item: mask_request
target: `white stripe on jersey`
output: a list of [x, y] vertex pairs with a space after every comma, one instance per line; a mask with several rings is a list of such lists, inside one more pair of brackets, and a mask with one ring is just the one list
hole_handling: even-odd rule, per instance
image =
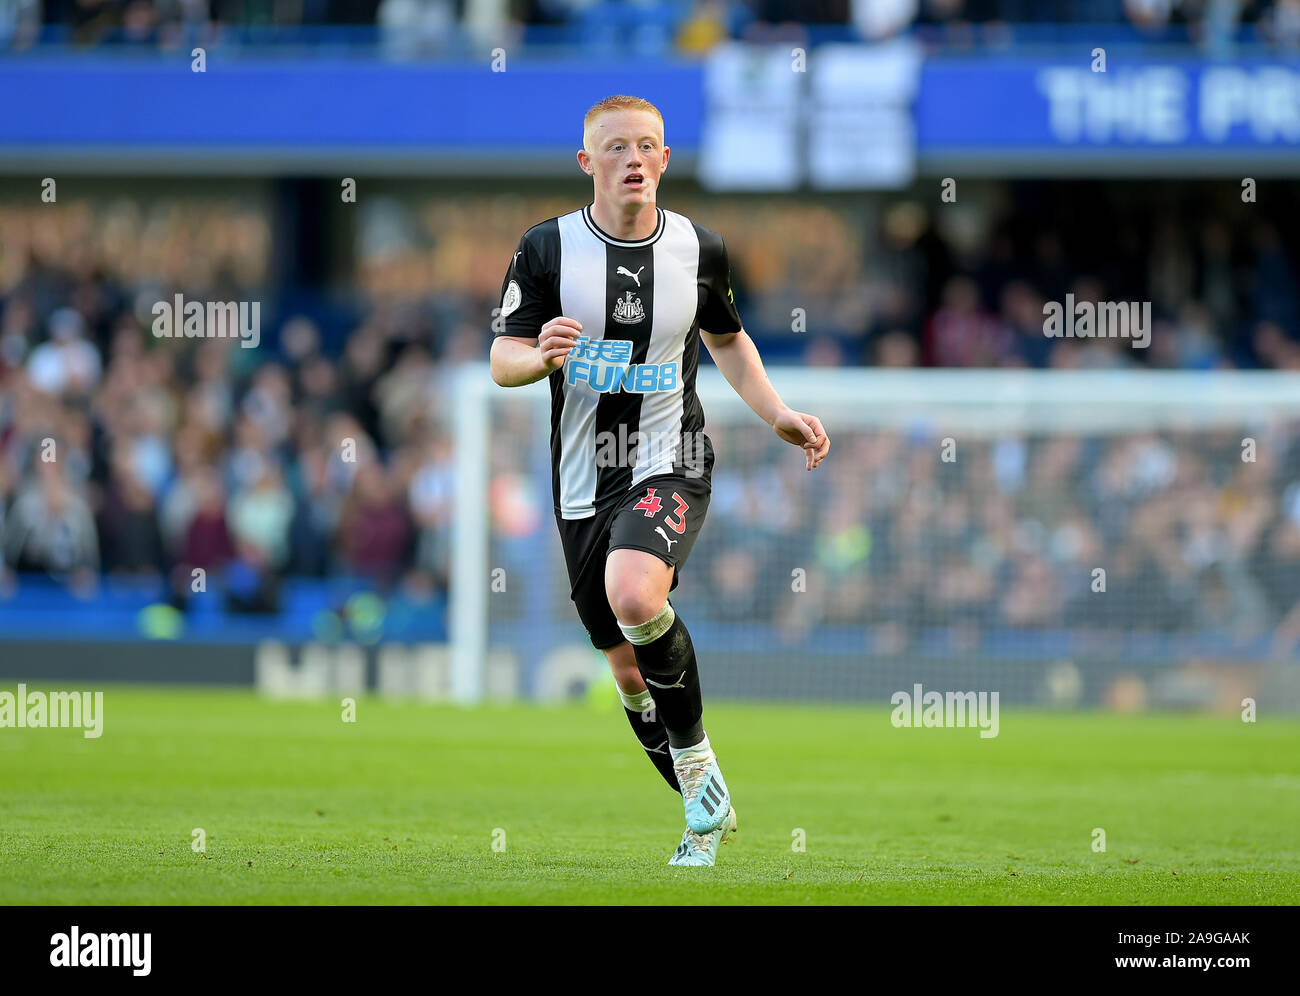
[[[600, 394], [580, 385], [564, 386], [564, 400], [561, 415], [560, 500], [562, 515], [565, 519], [580, 519], [594, 516], [594, 500], [597, 486], [596, 447], [596, 415]], [[560, 292], [561, 313], [566, 316], [602, 316], [594, 329], [584, 317], [582, 335], [603, 339], [606, 304], [606, 247], [604, 242], [592, 236], [583, 220], [581, 210], [558, 218], [561, 245]]]
[[654, 302], [651, 334], [646, 362], [652, 364], [678, 362], [679, 382], [676, 390], [646, 394], [643, 399], [638, 429], [642, 434], [632, 478], [633, 488], [647, 477], [670, 472], [678, 456], [684, 405], [683, 359], [686, 335], [694, 322], [698, 305], [697, 279], [699, 260], [699, 238], [691, 222], [680, 214], [665, 210], [665, 230], [654, 246]]

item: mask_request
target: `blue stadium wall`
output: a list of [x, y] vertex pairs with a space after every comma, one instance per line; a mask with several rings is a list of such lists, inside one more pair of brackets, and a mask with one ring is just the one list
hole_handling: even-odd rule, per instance
[[[101, 173], [337, 174], [538, 176], [566, 174], [581, 136], [577, 113], [601, 96], [631, 90], [656, 102], [670, 123], [669, 139], [679, 160], [693, 161], [709, 126], [703, 62], [670, 62], [637, 69], [566, 61], [514, 62], [507, 72], [493, 73], [486, 64], [390, 64], [368, 61], [222, 59], [217, 51], [199, 74], [182, 55], [145, 61], [86, 56], [9, 57], [0, 64], [0, 171], [16, 174], [52, 169]], [[1197, 174], [1290, 175], [1300, 169], [1300, 60], [1257, 57], [1208, 62], [1181, 57], [1135, 59], [1116, 52], [1104, 73], [1091, 71], [1086, 51], [1069, 57], [933, 57], [923, 61], [913, 113], [919, 170], [930, 175], [1193, 175]]]

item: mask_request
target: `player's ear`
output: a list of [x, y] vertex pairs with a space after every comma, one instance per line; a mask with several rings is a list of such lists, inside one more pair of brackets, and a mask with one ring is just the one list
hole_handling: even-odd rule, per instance
[[661, 168], [661, 172], [666, 171], [666, 170], [670, 156], [670, 149], [666, 144], [663, 148], [663, 155]]
[[590, 165], [591, 158], [589, 153], [584, 148], [578, 150], [576, 155], [580, 168], [585, 173], [589, 175], [594, 175], [594, 172]]

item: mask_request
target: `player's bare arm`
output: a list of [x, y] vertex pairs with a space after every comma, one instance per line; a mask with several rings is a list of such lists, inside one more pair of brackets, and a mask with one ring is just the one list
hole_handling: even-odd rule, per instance
[[702, 337], [719, 369], [740, 397], [785, 441], [804, 447], [808, 470], [816, 469], [830, 449], [830, 439], [817, 416], [795, 411], [785, 405], [768, 378], [756, 346], [743, 329], [736, 333], [717, 335], [702, 331]]
[[582, 324], [574, 319], [558, 316], [543, 325], [537, 339], [506, 336], [496, 337], [490, 352], [490, 368], [493, 379], [499, 386], [514, 387], [534, 383], [560, 368], [582, 330]]

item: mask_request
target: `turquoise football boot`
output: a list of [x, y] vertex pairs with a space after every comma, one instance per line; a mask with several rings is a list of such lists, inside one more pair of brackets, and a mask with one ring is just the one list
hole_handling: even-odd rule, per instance
[[690, 830], [697, 834], [707, 834], [719, 829], [727, 820], [731, 806], [729, 794], [712, 749], [705, 752], [689, 752], [674, 758], [674, 769], [682, 792], [686, 822]]
[[684, 832], [682, 840], [675, 852], [668, 862], [669, 866], [714, 866], [720, 844], [727, 842], [730, 835], [736, 831], [738, 825], [734, 808], [730, 808], [726, 820], [721, 828], [706, 834], [697, 834], [688, 829]]

